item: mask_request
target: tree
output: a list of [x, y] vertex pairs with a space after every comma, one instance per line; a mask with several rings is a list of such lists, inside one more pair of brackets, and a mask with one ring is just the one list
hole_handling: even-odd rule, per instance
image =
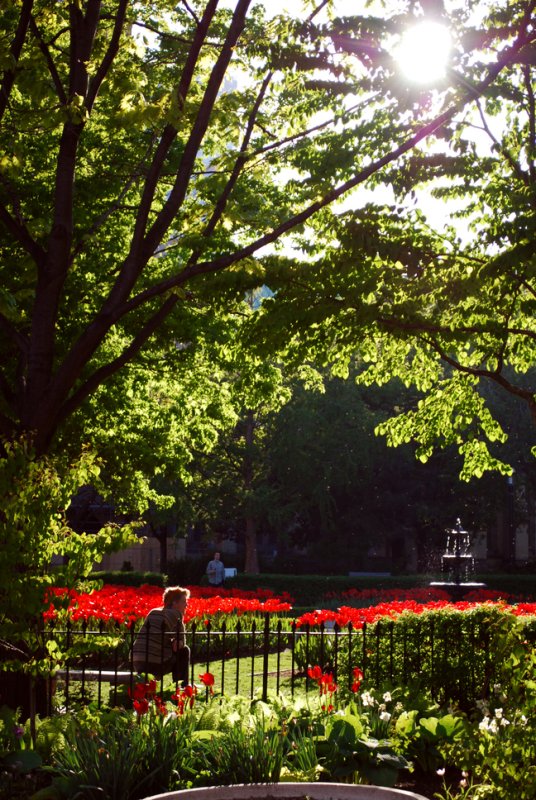
[[[273, 499], [266, 483], [267, 463], [266, 443], [272, 418], [291, 396], [289, 380], [278, 365], [260, 359], [240, 348], [241, 327], [237, 325], [236, 349], [228, 351], [223, 382], [229, 394], [230, 404], [236, 414], [235, 424], [222, 431], [215, 447], [197, 451], [190, 464], [189, 477], [184, 488], [189, 498], [195, 519], [214, 539], [240, 539], [245, 544], [244, 572], [258, 573], [257, 531], [261, 521], [271, 514]], [[251, 315], [255, 313], [252, 303], [248, 303], [243, 310]]]
[[[532, 4], [509, 7], [508, 39], [482, 70], [476, 83], [452, 83], [441, 94], [441, 105], [427, 110], [395, 80], [393, 63], [377, 45], [412, 16], [329, 18], [327, 21], [318, 12], [333, 12], [334, 3], [320, 3], [306, 19], [266, 18], [262, 8], [237, 0], [234, 9], [218, 8], [217, 1], [172, 3], [170, 0], [75, 0], [51, 5], [47, 0], [7, 0], [0, 11], [0, 434], [2, 436], [5, 474], [14, 447], [34, 458], [56, 459], [58, 474], [68, 476], [59, 456], [65, 447], [79, 454], [86, 440], [103, 446], [113, 463], [111, 437], [91, 423], [108, 424], [136, 407], [144, 414], [165, 408], [170, 395], [159, 385], [144, 412], [140, 407], [135, 370], [165, 351], [171, 373], [176, 362], [194, 368], [208, 327], [216, 337], [222, 314], [236, 311], [246, 289], [262, 285], [266, 247], [308, 223], [319, 233], [313, 249], [332, 238], [329, 230], [320, 235], [328, 207], [351, 190], [404, 158], [416, 145], [440, 134], [475, 98], [488, 92], [505, 69], [524, 56], [532, 41]], [[20, 570], [32, 569], [31, 541], [23, 538], [23, 520], [13, 529], [6, 524], [4, 534], [20, 544]], [[126, 447], [120, 458], [130, 478], [140, 477], [139, 464], [132, 463], [129, 436], [117, 437]], [[198, 396], [205, 420], [210, 420], [210, 403]], [[490, 47], [505, 31], [489, 29]], [[146, 466], [154, 457], [147, 447], [141, 457]], [[186, 425], [194, 425], [195, 408], [186, 416]], [[50, 510], [48, 530], [54, 531], [54, 512]]]
[[[103, 383], [134, 359], [165, 321], [179, 320], [190, 303], [242, 292], [245, 284], [259, 282], [254, 255], [277, 240], [441, 130], [472, 100], [487, 90], [531, 40], [531, 9], [516, 8], [508, 28], [511, 41], [483, 71], [476, 85], [446, 88], [441, 113], [408, 112], [408, 99], [392, 79], [393, 65], [379, 51], [374, 59], [359, 51], [360, 34], [378, 39], [408, 19], [345, 18], [316, 23], [314, 11], [305, 22], [277, 17], [267, 23], [260, 8], [250, 9], [250, 0], [237, 0], [234, 11], [218, 9], [215, 0], [192, 4], [89, 0], [51, 5], [37, 0], [11, 0], [2, 11], [3, 76], [0, 91], [0, 133], [3, 149], [0, 208], [3, 291], [2, 400], [0, 430], [7, 439], [30, 432], [38, 454], [49, 450], [61, 426]], [[138, 32], [156, 34], [158, 45], [146, 44]], [[321, 110], [326, 121], [311, 122]], [[280, 177], [291, 169], [293, 177], [283, 182]], [[244, 89], [235, 88], [235, 75]]]
[[[382, 387], [364, 387], [355, 383], [355, 376], [363, 367], [351, 366], [350, 379], [326, 378], [324, 391], [311, 391], [295, 386], [292, 398], [275, 416], [266, 448], [270, 470], [266, 480], [272, 499], [272, 516], [265, 521], [264, 530], [278, 550], [277, 562], [287, 571], [303, 562], [309, 570], [335, 572], [370, 568], [367, 553], [374, 545], [382, 554], [384, 542], [392, 549], [391, 563], [403, 568], [410, 551], [405, 536], [410, 534], [418, 549], [418, 570], [431, 571], [431, 554], [444, 545], [444, 529], [460, 515], [470, 530], [479, 530], [490, 522], [490, 512], [496, 492], [491, 480], [483, 480], [476, 491], [472, 485], [461, 485], [457, 479], [461, 459], [452, 449], [436, 454], [425, 465], [415, 459], [413, 445], [402, 446], [393, 456], [383, 438], [373, 435], [377, 425], [392, 415], [394, 406], [411, 408], [416, 392], [393, 381]], [[296, 546], [305, 551], [307, 556], [295, 557]]]
[[[533, 38], [530, 33], [491, 86], [476, 94], [462, 116], [452, 117], [437, 133], [433, 148], [413, 150], [374, 177], [376, 184], [393, 188], [391, 203], [373, 203], [339, 214], [327, 210], [315, 220], [315, 243], [328, 230], [323, 253], [311, 252], [308, 273], [275, 259], [267, 280], [277, 293], [277, 299], [265, 303], [266, 319], [260, 323], [266, 336], [279, 326], [293, 334], [286, 350], [299, 362], [308, 358], [332, 363], [337, 374], [345, 374], [357, 347], [370, 366], [360, 380], [382, 384], [396, 376], [422, 392], [415, 406], [378, 427], [392, 445], [414, 440], [418, 457], [425, 461], [437, 446], [457, 445], [465, 460], [460, 476], [467, 480], [490, 469], [509, 475], [512, 468], [507, 449], [498, 447], [508, 438], [505, 430], [490, 412], [483, 386], [487, 381], [523, 403], [536, 424], [536, 389], [531, 369], [536, 357], [535, 299], [534, 196], [536, 175], [534, 137], [536, 115]], [[474, 4], [456, 10], [451, 20], [457, 41], [451, 77], [467, 86], [478, 86], [487, 73], [487, 56], [506, 45], [521, 32], [514, 19], [532, 19], [534, 3], [515, 3], [506, 8], [490, 7], [476, 29], [471, 22]], [[420, 205], [426, 207], [425, 189], [444, 202], [444, 213], [453, 223], [441, 230], [426, 220]], [[434, 97], [422, 91], [420, 103], [434, 102]]]

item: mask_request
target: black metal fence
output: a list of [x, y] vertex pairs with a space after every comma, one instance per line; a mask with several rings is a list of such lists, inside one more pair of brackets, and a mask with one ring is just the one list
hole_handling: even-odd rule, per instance
[[[496, 666], [492, 656], [491, 632], [488, 626], [458, 617], [436, 624], [433, 618], [417, 620], [415, 626], [397, 625], [395, 621], [385, 620], [358, 629], [351, 627], [299, 626], [289, 620], [274, 620], [267, 614], [246, 627], [239, 624], [231, 628], [192, 624], [185, 635], [190, 651], [190, 682], [200, 684], [200, 674], [209, 673], [215, 676], [214, 690], [223, 694], [240, 694], [259, 695], [265, 699], [273, 692], [318, 691], [317, 685], [308, 675], [308, 667], [319, 666], [323, 672], [331, 673], [341, 692], [351, 692], [355, 668], [359, 667], [363, 674], [363, 687], [412, 686], [424, 690], [437, 702], [455, 701], [469, 708], [476, 699], [487, 696], [489, 688], [495, 680]], [[84, 625], [47, 629], [47, 638], [57, 643], [60, 652], [69, 653], [58, 664], [50, 679], [50, 707], [68, 708], [76, 702], [119, 703], [126, 699], [136, 683], [145, 677], [136, 671], [131, 653], [136, 630], [118, 626], [115, 630], [101, 624], [97, 629]], [[171, 673], [159, 677], [160, 691], [172, 681]], [[157, 631], [162, 638], [162, 653], [166, 631]]]

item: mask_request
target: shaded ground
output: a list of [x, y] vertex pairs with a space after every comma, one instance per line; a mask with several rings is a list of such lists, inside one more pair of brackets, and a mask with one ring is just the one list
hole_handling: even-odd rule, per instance
[[459, 790], [459, 783], [462, 777], [460, 771], [456, 769], [449, 769], [443, 777], [434, 773], [425, 773], [417, 768], [411, 773], [403, 772], [403, 777], [395, 784], [395, 788], [413, 792], [422, 796], [430, 800], [436, 800], [437, 797], [441, 798], [450, 796], [445, 791], [445, 784], [450, 791], [451, 795], [457, 794]]

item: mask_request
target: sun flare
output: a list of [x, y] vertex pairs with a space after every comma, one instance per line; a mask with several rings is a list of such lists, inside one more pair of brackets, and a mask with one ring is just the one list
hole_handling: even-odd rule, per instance
[[448, 29], [438, 22], [424, 21], [411, 27], [406, 30], [394, 52], [394, 56], [404, 74], [409, 80], [424, 84], [432, 84], [445, 76], [451, 48], [451, 38]]

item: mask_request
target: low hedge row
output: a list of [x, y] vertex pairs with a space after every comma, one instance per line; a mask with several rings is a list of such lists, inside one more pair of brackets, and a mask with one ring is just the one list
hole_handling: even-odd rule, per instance
[[168, 585], [167, 577], [164, 573], [120, 570], [114, 571], [99, 571], [93, 572], [90, 576], [90, 580], [100, 581], [104, 584], [113, 584], [129, 586], [140, 586], [144, 584], [154, 585], [163, 587]]
[[[297, 606], [315, 606], [330, 592], [339, 593], [352, 588], [363, 590], [378, 590], [400, 588], [426, 587], [432, 579], [441, 580], [437, 576], [423, 575], [388, 576], [380, 573], [366, 575], [350, 576], [298, 575], [292, 576], [277, 574], [239, 574], [225, 582], [226, 589], [237, 589], [254, 591], [259, 588], [272, 589], [277, 595], [285, 591], [292, 595]], [[102, 572], [93, 573], [91, 578], [110, 583], [137, 586], [147, 583], [163, 587], [177, 583], [190, 583], [182, 576], [152, 572], [120, 571]], [[499, 574], [475, 576], [475, 581], [483, 582], [488, 589], [506, 592], [516, 596], [522, 595], [528, 599], [536, 597], [536, 574]]]

